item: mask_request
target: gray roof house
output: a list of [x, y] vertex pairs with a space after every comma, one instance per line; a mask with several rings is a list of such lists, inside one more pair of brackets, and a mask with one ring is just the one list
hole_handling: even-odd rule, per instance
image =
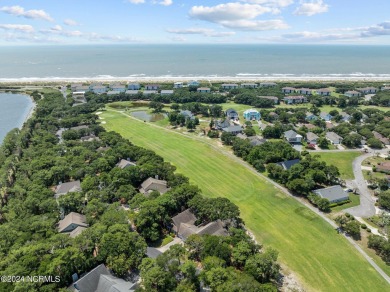
[[225, 132], [231, 133], [235, 135], [242, 132], [243, 130], [243, 128], [239, 125], [233, 125], [235, 126], [231, 126], [224, 128], [222, 128], [222, 131]]
[[225, 236], [229, 235], [227, 231], [223, 222], [219, 220], [208, 223], [208, 224], [196, 226], [194, 225], [197, 219], [195, 215], [188, 209], [178, 214], [172, 218], [173, 224], [173, 230], [177, 235], [180, 239], [186, 240], [190, 235], [194, 234], [203, 235], [207, 234], [210, 235]]
[[230, 122], [228, 118], [227, 118], [222, 121], [216, 121], [216, 128], [220, 130], [223, 130], [221, 129], [226, 128], [230, 126]]
[[289, 160], [277, 163], [275, 164], [282, 166], [284, 170], [288, 170], [294, 165], [300, 162], [300, 159], [295, 159], [293, 160]]
[[346, 96], [349, 97], [360, 97], [361, 95], [361, 93], [357, 91], [351, 90], [353, 91], [347, 91], [343, 94]]
[[125, 167], [136, 166], [136, 163], [123, 159], [122, 159], [115, 165], [118, 167], [122, 169], [127, 168]]
[[302, 96], [288, 96], [284, 97], [284, 102], [287, 104], [292, 104], [303, 103], [307, 102], [307, 101], [306, 97]]
[[73, 238], [77, 237], [79, 235], [85, 230], [88, 228], [83, 226], [79, 226], [77, 227], [72, 231], [69, 233], [69, 235], [72, 239]]
[[299, 134], [292, 130], [290, 130], [285, 132], [284, 133], [284, 137], [288, 142], [293, 143], [301, 143], [303, 137]]
[[343, 138], [334, 132], [327, 132], [325, 136], [326, 139], [330, 141], [333, 145], [337, 145], [341, 144], [341, 143], [343, 139]]
[[59, 184], [56, 188], [55, 194], [55, 198], [57, 198], [68, 193], [74, 192], [78, 192], [82, 191], [81, 186], [81, 184], [79, 180], [78, 180], [76, 181], [75, 181], [64, 183]]
[[342, 120], [346, 122], [350, 120], [351, 118], [351, 116], [345, 112], [340, 112], [340, 116], [342, 116]]
[[59, 221], [58, 226], [58, 231], [61, 233], [71, 232], [75, 230], [78, 227], [85, 227], [85, 228], [89, 226], [86, 222], [86, 216], [75, 212], [71, 212], [61, 220]]
[[167, 187], [167, 183], [165, 180], [161, 180], [153, 178], [148, 178], [141, 184], [140, 189], [139, 189], [141, 193], [147, 195], [151, 193], [153, 191], [157, 191], [161, 194], [165, 193], [170, 189]]
[[239, 117], [239, 116], [236, 110], [235, 110], [231, 108], [229, 110], [228, 108], [225, 112], [226, 117], [230, 119], [238, 119]]
[[221, 84], [221, 88], [226, 90], [235, 89], [239, 87], [239, 85], [237, 84]]
[[321, 189], [314, 190], [313, 192], [318, 195], [322, 198], [324, 198], [328, 199], [331, 203], [335, 203], [344, 201], [349, 200], [349, 196], [347, 192], [344, 191], [340, 185], [336, 185], [334, 186], [333, 186]]
[[241, 86], [243, 88], [257, 88], [258, 86], [258, 84], [256, 83], [242, 83]]
[[319, 89], [315, 92], [319, 95], [324, 96], [330, 96], [331, 94], [331, 90], [326, 88], [322, 88], [324, 89]]
[[249, 141], [252, 146], [258, 146], [264, 144], [267, 140], [263, 138], [261, 138], [257, 136], [251, 136], [246, 138], [248, 139], [246, 140], [250, 140]]
[[86, 292], [134, 292], [138, 285], [138, 283], [134, 282], [128, 282], [122, 279], [116, 277], [112, 275], [108, 269], [102, 264], [95, 268], [73, 283], [71, 287], [69, 287], [70, 291], [77, 292], [75, 291]]
[[315, 134], [316, 133], [311, 132], [307, 132], [306, 137], [307, 142], [310, 144], [315, 144], [313, 145], [317, 144], [317, 142], [319, 138], [320, 137]]
[[195, 118], [195, 117], [191, 111], [187, 110], [184, 110], [180, 111], [180, 114], [183, 115], [186, 119], [188, 118], [192, 120], [196, 119]]

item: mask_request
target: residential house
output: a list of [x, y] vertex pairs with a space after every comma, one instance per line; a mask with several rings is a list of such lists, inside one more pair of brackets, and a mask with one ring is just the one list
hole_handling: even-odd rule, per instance
[[258, 86], [258, 84], [256, 83], [242, 83], [241, 86], [243, 88], [257, 88]]
[[230, 125], [230, 120], [231, 119], [227, 118], [221, 121], [216, 121], [215, 125], [218, 130], [222, 130], [224, 128], [228, 128]]
[[375, 138], [379, 140], [385, 145], [390, 145], [390, 143], [389, 139], [383, 136], [383, 135], [376, 131], [374, 131], [372, 132]]
[[163, 180], [160, 180], [156, 178], [148, 178], [141, 184], [140, 189], [139, 188], [140, 193], [147, 195], [151, 193], [153, 191], [157, 191], [161, 194], [162, 194], [166, 193], [169, 189], [167, 186], [167, 181]]
[[278, 119], [279, 115], [278, 114], [274, 112], [270, 112], [269, 115], [273, 120], [276, 119]]
[[283, 93], [286, 94], [294, 93], [296, 89], [292, 87], [283, 87], [282, 90]]
[[291, 130], [284, 132], [284, 138], [290, 143], [301, 143], [303, 136], [299, 134], [292, 130]]
[[89, 86], [78, 86], [74, 91], [80, 92], [84, 91], [85, 92], [89, 92], [90, 90]]
[[130, 95], [135, 95], [139, 93], [141, 91], [137, 90], [127, 90], [125, 93], [125, 94]]
[[200, 93], [210, 93], [211, 91], [211, 89], [207, 87], [199, 87], [198, 89], [197, 87], [197, 92]]
[[95, 268], [78, 279], [77, 274], [75, 276], [74, 282], [68, 289], [73, 292], [133, 292], [137, 289], [138, 285], [138, 280], [133, 282], [124, 280], [116, 277], [102, 264]]
[[324, 88], [322, 89], [315, 90], [317, 91], [315, 92], [319, 95], [324, 96], [330, 96], [331, 94], [331, 90]]
[[273, 96], [257, 96], [262, 99], [266, 99], [274, 101], [274, 104], [278, 104], [279, 100], [277, 97]]
[[76, 83], [78, 84], [71, 84], [70, 88], [72, 92], [77, 91], [78, 86], [79, 87], [80, 87], [84, 86], [80, 83]]
[[172, 90], [161, 90], [160, 95], [162, 96], [167, 95], [171, 95], [175, 92]]
[[225, 90], [237, 89], [239, 86], [238, 84], [221, 84], [221, 88]]
[[107, 95], [110, 96], [118, 95], [122, 92], [120, 91], [111, 90], [107, 92]]
[[197, 221], [197, 217], [188, 209], [171, 218], [172, 219], [173, 225], [172, 229], [177, 235], [180, 239], [186, 240], [189, 236], [193, 234], [204, 235], [227, 236], [229, 235], [225, 227], [225, 224], [220, 220], [214, 221], [207, 224], [203, 224], [196, 226], [195, 223]]
[[342, 143], [343, 138], [334, 132], [327, 132], [325, 136], [326, 139], [332, 143], [330, 144], [337, 145], [338, 145]]
[[138, 83], [129, 83], [127, 86], [128, 90], [139, 90], [141, 89], [141, 85]]
[[239, 119], [239, 115], [236, 110], [235, 110], [231, 108], [230, 108], [225, 111], [225, 115], [228, 119], [232, 119], [234, 120]]
[[63, 195], [74, 192], [80, 192], [82, 191], [81, 186], [81, 184], [79, 180], [75, 181], [65, 183], [61, 183], [57, 186], [56, 187], [55, 194], [54, 196], [56, 199]]
[[86, 216], [75, 212], [72, 212], [67, 215], [61, 220], [59, 221], [58, 226], [58, 231], [61, 233], [67, 233], [71, 232], [77, 228], [78, 227], [82, 227], [86, 228], [90, 225], [88, 225], [86, 220]]
[[244, 140], [248, 139], [247, 138], [246, 134], [245, 134], [240, 133], [235, 136], [238, 138]]
[[329, 121], [333, 118], [330, 114], [325, 112], [321, 112], [320, 114], [320, 118], [325, 121]]
[[332, 129], [336, 126], [331, 122], [326, 122], [325, 126], [327, 130], [328, 129]]
[[158, 90], [160, 86], [157, 84], [149, 84], [145, 85], [145, 90]]
[[307, 142], [310, 144], [316, 145], [319, 138], [320, 137], [315, 134], [316, 133], [311, 132], [307, 132], [306, 137]]
[[340, 112], [340, 114], [338, 115], [342, 116], [342, 121], [347, 122], [351, 119], [351, 116], [345, 112]]
[[287, 104], [296, 104], [303, 103], [307, 102], [307, 101], [306, 97], [302, 96], [288, 96], [284, 97], [284, 102]]
[[237, 133], [242, 133], [243, 130], [241, 126], [239, 125], [233, 125], [235, 126], [231, 126], [224, 128], [222, 128], [223, 133], [224, 132], [231, 133], [235, 135], [239, 134]]
[[263, 138], [261, 138], [258, 136], [251, 136], [246, 138], [248, 139], [246, 140], [250, 140], [249, 141], [252, 146], [258, 146], [264, 144], [267, 140]]
[[183, 86], [183, 82], [175, 82], [174, 85], [175, 90], [177, 88], [182, 88]]
[[188, 84], [188, 86], [191, 86], [196, 87], [200, 85], [200, 83], [198, 81], [194, 80], [192, 82], [191, 80]]
[[390, 161], [384, 161], [386, 162], [382, 162], [377, 165], [376, 166], [376, 171], [385, 173], [390, 174]]
[[100, 138], [95, 136], [94, 134], [89, 134], [91, 135], [87, 135], [80, 138], [81, 143], [82, 142], [85, 142], [100, 141]]
[[378, 90], [377, 88], [373, 87], [366, 87], [364, 88], [358, 88], [357, 91], [361, 92], [363, 94], [375, 94]]
[[304, 88], [299, 88], [301, 89], [297, 89], [296, 92], [300, 94], [308, 95], [312, 95], [312, 89]]
[[340, 202], [347, 201], [349, 200], [349, 196], [347, 192], [343, 190], [343, 188], [339, 185], [334, 185], [336, 186], [332, 186], [325, 188], [314, 190], [313, 192], [322, 198], [328, 199], [330, 203], [336, 203]]
[[246, 120], [249, 121], [254, 120], [258, 120], [256, 121], [260, 120], [261, 116], [260, 112], [254, 109], [249, 109], [245, 111], [244, 111], [243, 115]]
[[88, 228], [89, 227], [79, 226], [77, 227], [72, 231], [69, 233], [69, 237], [74, 238], [75, 238]]
[[104, 85], [101, 83], [91, 83], [89, 86], [89, 88], [92, 92], [95, 87], [100, 87]]
[[95, 86], [91, 89], [93, 93], [97, 94], [101, 94], [107, 92], [107, 87], [105, 86]]
[[306, 127], [308, 129], [312, 129], [316, 128], [316, 126], [312, 124], [306, 123], [302, 124], [298, 124], [299, 127], [297, 128], [302, 127]]
[[293, 166], [296, 164], [298, 164], [300, 161], [300, 159], [296, 159], [292, 160], [289, 160], [277, 163], [275, 164], [282, 166], [284, 170], [288, 170]]
[[390, 90], [390, 86], [385, 86], [381, 87], [381, 90], [384, 91]]
[[277, 86], [277, 84], [273, 82], [262, 82], [261, 84], [260, 82], [260, 87], [273, 87]]
[[128, 167], [136, 166], [136, 163], [130, 161], [128, 160], [122, 159], [115, 165], [118, 167], [122, 169], [124, 169]]
[[187, 110], [182, 110], [181, 109], [180, 114], [184, 116], [186, 120], [187, 119], [194, 120], [195, 118], [195, 117], [191, 111]]
[[311, 112], [307, 112], [306, 115], [305, 120], [308, 121], [314, 121], [318, 119], [318, 117], [312, 113]]
[[361, 95], [361, 93], [357, 91], [346, 91], [344, 94], [345, 96], [350, 97], [360, 97]]
[[81, 92], [76, 91], [72, 93], [72, 98], [75, 99], [84, 99], [85, 97], [85, 91], [81, 91]]
[[127, 88], [126, 87], [125, 85], [119, 84], [113, 84], [111, 85], [110, 86], [111, 90], [114, 91], [125, 92]]
[[141, 93], [143, 93], [143, 95], [147, 96], [152, 94], [156, 94], [159, 93], [155, 90], [145, 90]]

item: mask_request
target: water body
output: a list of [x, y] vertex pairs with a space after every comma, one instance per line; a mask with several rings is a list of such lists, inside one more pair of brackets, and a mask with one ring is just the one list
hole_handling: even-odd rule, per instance
[[390, 79], [390, 46], [316, 45], [227, 45], [128, 45], [60, 46], [0, 47], [0, 63], [2, 67], [0, 74], [0, 81], [31, 80], [81, 79], [142, 78], [168, 78], [181, 77], [196, 78], [221, 77], [270, 79], [275, 78], [332, 78], [336, 79], [349, 78], [355, 78]]
[[160, 113], [150, 114], [148, 112], [144, 111], [133, 111], [135, 112], [131, 112], [130, 115], [138, 119], [150, 122], [155, 122], [164, 119], [168, 115]]
[[18, 94], [4, 93], [0, 93], [0, 144], [8, 132], [13, 129], [18, 127], [21, 128], [25, 120], [29, 114], [33, 107], [33, 103], [30, 97], [26, 95]]

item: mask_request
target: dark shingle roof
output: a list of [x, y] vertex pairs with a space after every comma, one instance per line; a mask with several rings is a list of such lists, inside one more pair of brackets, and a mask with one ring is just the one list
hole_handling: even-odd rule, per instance
[[277, 163], [278, 165], [282, 166], [285, 170], [289, 170], [292, 166], [300, 162], [300, 159], [295, 159], [293, 160], [289, 160]]
[[173, 229], [177, 232], [180, 232], [180, 225], [185, 223], [186, 224], [194, 224], [197, 219], [195, 215], [189, 210], [191, 209], [186, 209], [186, 210], [173, 217], [172, 220], [174, 225]]

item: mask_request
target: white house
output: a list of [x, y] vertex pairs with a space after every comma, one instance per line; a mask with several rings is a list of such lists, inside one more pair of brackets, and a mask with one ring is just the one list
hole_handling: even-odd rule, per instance
[[293, 143], [301, 143], [303, 136], [299, 134], [292, 130], [291, 130], [284, 132], [284, 137], [288, 142]]
[[325, 89], [320, 89], [316, 90], [316, 92], [318, 95], [325, 96], [330, 96], [331, 94], [331, 90], [324, 88]]
[[283, 87], [282, 90], [282, 92], [286, 94], [293, 93], [295, 92], [295, 88], [291, 87]]
[[342, 143], [343, 138], [334, 132], [327, 132], [325, 136], [326, 139], [332, 143], [330, 144], [337, 145], [338, 145]]
[[297, 89], [296, 92], [300, 94], [308, 95], [312, 95], [312, 89], [304, 88], [299, 88], [301, 89]]
[[357, 91], [346, 91], [344, 94], [345, 96], [350, 97], [360, 97], [361, 95], [361, 93]]
[[307, 101], [306, 97], [302, 96], [288, 96], [284, 98], [284, 102], [287, 104], [292, 104], [303, 103], [307, 102]]
[[367, 87], [363, 88], [358, 88], [357, 90], [363, 94], [375, 94], [377, 92], [377, 88], [373, 87]]
[[211, 89], [207, 87], [201, 87], [197, 89], [197, 92], [200, 93], [210, 93], [211, 91]]
[[175, 82], [174, 84], [174, 88], [182, 88], [183, 86], [183, 82]]

